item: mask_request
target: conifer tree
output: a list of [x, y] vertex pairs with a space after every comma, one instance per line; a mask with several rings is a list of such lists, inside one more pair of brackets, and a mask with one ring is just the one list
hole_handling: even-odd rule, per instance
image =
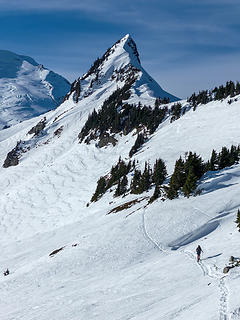
[[150, 188], [151, 182], [151, 178], [150, 167], [148, 163], [146, 161], [145, 163], [145, 168], [143, 173], [141, 177], [140, 186], [140, 190], [138, 191], [142, 191], [139, 193], [146, 191]]
[[141, 189], [140, 185], [141, 177], [141, 171], [136, 169], [134, 172], [134, 174], [133, 178], [131, 182], [131, 186], [130, 187], [131, 193], [136, 194], [138, 194], [142, 192]]
[[240, 84], [238, 81], [236, 84], [236, 95], [239, 95], [240, 93]]
[[218, 157], [217, 153], [213, 148], [212, 153], [209, 164], [209, 170], [211, 171], [215, 171], [217, 169], [218, 163]]
[[240, 154], [238, 150], [238, 147], [237, 147], [233, 145], [232, 144], [230, 151], [230, 165], [232, 165], [239, 162], [239, 156]]
[[167, 191], [167, 195], [169, 199], [173, 199], [177, 197], [178, 197], [178, 192], [181, 187], [183, 187], [184, 184], [186, 180], [186, 176], [184, 162], [181, 157], [176, 161], [174, 171], [172, 175], [169, 183], [169, 187]]
[[237, 225], [239, 233], [240, 231], [240, 211], [238, 208], [237, 217], [237, 218], [235, 222]]
[[120, 187], [120, 191], [121, 195], [125, 194], [127, 191], [128, 180], [126, 175], [124, 175], [121, 180]]
[[152, 196], [149, 201], [151, 203], [156, 200], [156, 199], [160, 197], [161, 193], [160, 190], [159, 185], [156, 185], [154, 191], [153, 195]]
[[195, 176], [199, 179], [201, 178], [204, 173], [205, 166], [201, 157], [196, 155], [196, 153], [189, 152], [186, 160], [184, 165], [185, 169], [185, 174], [186, 172], [187, 176], [189, 171], [191, 168]]
[[220, 170], [224, 168], [229, 166], [230, 164], [230, 154], [229, 150], [225, 147], [222, 147], [222, 149], [219, 155], [219, 168]]
[[120, 179], [118, 180], [117, 187], [115, 191], [114, 196], [117, 197], [122, 195], [126, 193], [127, 190], [128, 180], [126, 175], [125, 175]]
[[154, 165], [153, 176], [153, 182], [157, 185], [162, 185], [166, 178], [167, 174], [166, 166], [163, 160], [161, 159], [157, 159]]
[[104, 177], [100, 177], [100, 178], [97, 183], [97, 186], [96, 190], [91, 199], [92, 203], [94, 201], [97, 201], [102, 194], [106, 191], [106, 182]]
[[132, 155], [138, 151], [138, 150], [142, 145], [142, 143], [143, 145], [145, 141], [144, 136], [142, 133], [139, 133], [136, 140], [134, 145], [131, 149], [129, 153], [129, 156], [132, 157]]
[[121, 191], [120, 178], [118, 181], [117, 187], [114, 194], [114, 197], [117, 197], [121, 195]]
[[183, 193], [185, 197], [189, 197], [193, 192], [196, 189], [197, 183], [198, 178], [195, 175], [192, 168], [190, 170], [187, 177], [186, 181], [182, 189]]

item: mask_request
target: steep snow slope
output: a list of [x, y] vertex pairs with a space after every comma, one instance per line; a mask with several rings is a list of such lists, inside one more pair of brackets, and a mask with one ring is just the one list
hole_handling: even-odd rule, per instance
[[[47, 139], [59, 125], [65, 125], [60, 138], [55, 137], [47, 144], [42, 144], [28, 153], [19, 166], [6, 169], [1, 168], [1, 266], [13, 272], [10, 276], [1, 278], [1, 319], [15, 319], [20, 316], [24, 319], [60, 319], [63, 315], [69, 319], [192, 319], [223, 319], [234, 313], [233, 319], [237, 319], [239, 304], [237, 293], [240, 273], [235, 269], [224, 279], [222, 269], [227, 262], [230, 255], [238, 256], [238, 233], [234, 223], [236, 212], [239, 203], [240, 165], [203, 178], [202, 186], [205, 190], [201, 196], [162, 202], [155, 202], [144, 210], [146, 199], [130, 209], [114, 214], [106, 215], [111, 209], [136, 197], [118, 198], [113, 199], [110, 194], [88, 208], [86, 204], [95, 188], [98, 177], [107, 172], [120, 154], [125, 158], [130, 145], [131, 135], [121, 139], [117, 146], [99, 150], [93, 145], [78, 144], [76, 139], [81, 123], [78, 106], [58, 121], [56, 127], [49, 129]], [[172, 124], [164, 124], [169, 131], [168, 137], [172, 140], [177, 122], [192, 121], [194, 133], [190, 135], [192, 143], [201, 130], [197, 125], [203, 123], [206, 112], [209, 112], [208, 123], [203, 131], [201, 148], [207, 156], [212, 147], [210, 133], [213, 119], [217, 122], [225, 115], [225, 121], [231, 121], [233, 130], [238, 118], [234, 116], [239, 106], [239, 101], [229, 108], [222, 104], [218, 105], [218, 113], [211, 113], [211, 105], [201, 107], [197, 110], [198, 114], [191, 112]], [[26, 134], [34, 121], [30, 120], [24, 125], [20, 124], [3, 132], [12, 136], [1, 142], [1, 150]], [[214, 132], [219, 144], [229, 144], [238, 140], [239, 135], [238, 130], [232, 131], [231, 137], [221, 136], [222, 128], [218, 127], [219, 132]], [[204, 249], [204, 259], [199, 266], [194, 260], [194, 249], [199, 242]], [[158, 144], [161, 139], [161, 133], [166, 138], [163, 127], [156, 132], [160, 139], [149, 141], [149, 147], [156, 151], [155, 157], [159, 156]], [[173, 146], [172, 157], [183, 152], [185, 141], [180, 139]], [[65, 249], [50, 259], [49, 253], [65, 245]], [[161, 155], [165, 160], [164, 154], [171, 159], [171, 153], [166, 154], [164, 149]], [[178, 251], [172, 251], [170, 246], [179, 247]], [[54, 112], [50, 112], [47, 117], [52, 120]], [[144, 159], [149, 158], [146, 151]]]
[[68, 81], [59, 75], [45, 68], [37, 63], [32, 58], [20, 55], [4, 50], [0, 50], [0, 129], [7, 126], [13, 125], [19, 122], [36, 116], [56, 107], [62, 102], [63, 98], [70, 88], [70, 85]]
[[78, 79], [73, 84], [71, 92], [74, 92], [75, 97], [77, 94], [77, 100], [83, 99], [92, 94], [98, 92], [97, 97], [105, 92], [113, 89], [113, 85], [115, 86], [115, 90], [121, 87], [125, 84], [131, 82], [132, 79], [137, 79], [131, 88], [131, 98], [127, 101], [130, 103], [137, 103], [140, 101], [142, 104], [153, 105], [156, 98], [168, 98], [172, 101], [180, 100], [171, 94], [163, 90], [155, 80], [145, 71], [141, 65], [136, 45], [130, 35], [127, 35], [114, 45], [106, 51], [102, 58], [96, 60], [88, 72]]
[[[67, 319], [71, 320], [88, 319], [120, 320], [133, 319], [141, 320], [176, 319], [240, 319], [240, 306], [238, 295], [240, 273], [237, 267], [224, 277], [222, 270], [231, 255], [239, 257], [239, 234], [234, 222], [239, 204], [240, 164], [217, 172], [205, 174], [199, 186], [204, 189], [201, 196], [162, 201], [158, 200], [149, 206], [147, 198], [154, 190], [141, 195], [131, 195], [121, 198], [112, 198], [113, 192], [109, 192], [97, 202], [86, 206], [95, 190], [98, 178], [107, 173], [120, 156], [126, 160], [135, 139], [134, 131], [125, 136], [119, 133], [117, 145], [98, 149], [94, 142], [88, 144], [79, 144], [78, 135], [90, 112], [101, 105], [120, 84], [109, 80], [76, 102], [73, 91], [67, 100], [57, 109], [46, 114], [46, 126], [41, 135], [35, 137], [26, 133], [43, 117], [32, 119], [0, 132], [0, 155], [1, 166], [7, 154], [21, 139], [31, 149], [21, 156], [19, 166], [0, 169], [1, 182], [0, 187], [0, 264], [3, 269], [10, 268], [10, 276], [0, 278], [0, 317], [4, 320], [20, 318], [24, 320]], [[209, 158], [212, 148], [219, 150], [224, 145], [238, 144], [240, 139], [238, 120], [240, 101], [236, 101], [229, 105], [225, 101], [210, 103], [187, 112], [179, 119], [172, 123], [167, 119], [159, 127], [152, 137], [134, 157], [139, 163], [139, 167], [143, 167], [146, 160], [153, 162], [160, 157], [165, 160], [170, 174], [177, 158], [190, 150], [201, 154], [205, 159]], [[135, 205], [119, 212], [108, 214], [111, 209], [135, 199], [140, 200]], [[204, 251], [203, 261], [198, 265], [195, 260], [195, 248], [199, 243]], [[53, 257], [49, 257], [51, 251], [65, 247]], [[132, 90], [132, 99], [141, 99]], [[60, 134], [53, 134], [61, 127]]]

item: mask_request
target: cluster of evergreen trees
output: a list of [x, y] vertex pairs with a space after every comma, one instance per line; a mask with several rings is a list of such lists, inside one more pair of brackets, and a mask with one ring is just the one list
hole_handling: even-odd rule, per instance
[[[135, 167], [135, 161], [126, 163], [120, 158], [116, 166], [112, 167], [110, 174], [105, 177], [101, 177], [98, 181], [96, 190], [90, 201], [96, 201], [110, 188], [115, 185], [117, 186], [114, 195], [115, 196], [125, 195], [127, 191], [133, 194], [140, 194], [148, 190], [153, 187], [155, 187], [153, 195], [150, 200], [151, 202], [160, 197], [163, 193], [169, 199], [173, 199], [178, 197], [181, 192], [186, 198], [193, 194], [197, 194], [196, 191], [198, 180], [208, 171], [214, 171], [223, 169], [239, 162], [240, 158], [240, 146], [237, 147], [232, 145], [230, 149], [223, 147], [219, 153], [213, 150], [210, 160], [206, 162], [198, 155], [192, 152], [188, 152], [183, 160], [182, 156], [176, 161], [173, 173], [168, 184], [163, 186], [163, 184], [167, 176], [167, 172], [165, 164], [162, 159], [157, 159], [152, 169], [146, 161], [143, 172]], [[129, 184], [127, 176], [129, 172], [133, 172], [131, 180]]]
[[171, 177], [169, 184], [166, 188], [167, 197], [170, 199], [173, 199], [178, 197], [180, 191], [183, 191], [184, 196], [189, 197], [193, 193], [197, 186], [197, 181], [202, 177], [205, 172], [205, 165], [201, 157], [195, 153], [189, 152], [185, 160], [181, 157], [176, 161], [174, 171]]
[[167, 176], [167, 172], [165, 164], [163, 160], [161, 159], [157, 159], [152, 169], [149, 164], [145, 161], [145, 167], [142, 173], [140, 170], [135, 169], [133, 177], [130, 186], [130, 193], [136, 194], [140, 194], [145, 191], [147, 191], [154, 185], [158, 187], [158, 188], [162, 185], [165, 180]]
[[214, 149], [212, 152], [210, 160], [207, 162], [206, 167], [206, 171], [213, 171], [220, 170], [226, 167], [231, 166], [239, 162], [240, 156], [240, 145], [236, 147], [233, 144], [229, 150], [227, 147], [222, 147], [221, 151], [218, 154]]
[[167, 104], [170, 103], [170, 98], [168, 97], [167, 99], [166, 97], [162, 98], [158, 97], [157, 99], [156, 97], [155, 103], [155, 107], [158, 107], [163, 104]]
[[181, 103], [176, 103], [171, 106], [170, 113], [171, 117], [170, 122], [172, 122], [178, 119], [185, 113], [186, 109], [182, 109], [182, 107]]
[[95, 109], [86, 122], [79, 135], [80, 142], [82, 142], [88, 135], [91, 131], [90, 137], [84, 142], [88, 142], [93, 139], [96, 139], [97, 136], [101, 136], [104, 132], [109, 131], [112, 133], [117, 133], [122, 132], [127, 134], [136, 128], [145, 127], [151, 135], [167, 115], [168, 110], [166, 106], [164, 107], [155, 106], [153, 109], [149, 106], [142, 106], [140, 102], [138, 105], [129, 104], [127, 103], [123, 104], [123, 101], [128, 99], [130, 96], [130, 87], [135, 79], [132, 79], [132, 81], [124, 85], [124, 87], [115, 91], [103, 104], [102, 108], [97, 113]]
[[240, 94], [240, 84], [238, 81], [236, 84], [232, 81], [228, 81], [225, 86], [222, 85], [218, 87], [216, 87], [212, 90], [204, 90], [199, 92], [198, 94], [194, 93], [191, 96], [187, 101], [190, 102], [191, 105], [195, 110], [198, 104], [206, 104], [211, 101], [215, 100], [221, 100], [228, 97], [232, 98], [233, 97]]
[[[159, 188], [163, 183], [166, 179], [167, 173], [166, 167], [164, 161], [160, 159], [156, 160], [156, 161], [152, 169], [148, 163], [145, 163], [145, 167], [143, 171], [136, 169], [135, 165], [135, 161], [126, 163], [120, 158], [116, 166], [113, 166], [111, 170], [109, 175], [105, 177], [101, 177], [98, 181], [96, 190], [91, 199], [92, 202], [97, 200], [110, 188], [115, 185], [117, 186], [115, 191], [114, 196], [119, 196], [123, 195], [127, 192], [134, 194], [140, 194], [144, 192], [149, 190], [155, 184], [155, 188]], [[131, 180], [128, 189], [128, 180], [127, 176], [129, 172], [134, 170], [133, 176]]]
[[118, 163], [114, 166], [111, 169], [110, 174], [104, 177], [100, 177], [100, 178], [97, 183], [97, 186], [96, 190], [91, 199], [92, 202], [97, 200], [109, 189], [114, 185], [117, 185], [117, 190], [116, 188], [115, 196], [119, 196], [125, 193], [127, 189], [128, 181], [127, 176], [129, 172], [135, 168], [135, 160], [134, 162], [128, 161], [130, 162], [126, 163], [120, 157]]
[[179, 192], [182, 192], [184, 196], [188, 197], [195, 192], [197, 185], [198, 180], [208, 171], [213, 171], [220, 170], [233, 165], [239, 162], [240, 156], [240, 146], [236, 147], [233, 144], [229, 150], [227, 147], [222, 147], [222, 150], [218, 153], [213, 149], [212, 154], [210, 160], [204, 163], [201, 157], [195, 153], [189, 152], [185, 160], [180, 157], [176, 162], [173, 174], [171, 177], [169, 184], [166, 188], [167, 197], [170, 199], [178, 198]]

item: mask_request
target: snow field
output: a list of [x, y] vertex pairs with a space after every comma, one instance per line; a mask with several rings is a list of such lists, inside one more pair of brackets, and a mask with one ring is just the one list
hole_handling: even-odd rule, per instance
[[[75, 104], [71, 97], [56, 110], [46, 113], [47, 125], [43, 135], [36, 139], [26, 134], [42, 117], [35, 118], [0, 132], [0, 165], [19, 139], [28, 141], [32, 148], [23, 155], [18, 166], [0, 170], [0, 264], [2, 271], [9, 267], [10, 276], [0, 276], [0, 320], [39, 320], [54, 319], [83, 320], [89, 319], [108, 320], [147, 320], [194, 319], [198, 320], [219, 319], [240, 319], [240, 304], [238, 295], [239, 283], [239, 271], [237, 267], [224, 276], [222, 270], [231, 255], [239, 257], [239, 234], [234, 222], [239, 204], [240, 165], [207, 174], [201, 179], [199, 188], [203, 189], [201, 196], [163, 201], [158, 200], [147, 206], [148, 198], [154, 190], [138, 196], [132, 195], [115, 199], [110, 191], [97, 202], [86, 206], [95, 190], [98, 178], [108, 173], [120, 156], [126, 160], [137, 135], [118, 136], [119, 141], [115, 147], [97, 148], [93, 142], [89, 145], [78, 143], [78, 135], [90, 112], [101, 107], [102, 103], [117, 88], [117, 84], [106, 77], [93, 93]], [[211, 103], [188, 112], [178, 120], [172, 123], [167, 120], [160, 126], [153, 136], [134, 157], [140, 169], [144, 167], [144, 162], [149, 160], [152, 165], [159, 156], [165, 161], [170, 175], [178, 157], [188, 151], [195, 151], [207, 161], [213, 148], [220, 150], [222, 146], [236, 145], [240, 142], [238, 119], [239, 100], [229, 105], [224, 101]], [[107, 214], [113, 209], [133, 199], [142, 200], [129, 209], [115, 213]], [[115, 60], [122, 65], [129, 62], [127, 54], [116, 52]], [[195, 249], [199, 243], [204, 251], [200, 264], [196, 262]], [[59, 138], [54, 136], [54, 131], [63, 125], [63, 131]], [[151, 104], [154, 100], [150, 89], [149, 96], [143, 95]], [[49, 257], [51, 251], [65, 247], [53, 257]], [[132, 101], [138, 102], [139, 97], [133, 89]], [[110, 70], [106, 66], [105, 74]]]

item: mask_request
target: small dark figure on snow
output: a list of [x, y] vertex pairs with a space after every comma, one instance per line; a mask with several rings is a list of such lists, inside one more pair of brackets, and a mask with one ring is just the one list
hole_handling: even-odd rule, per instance
[[4, 276], [10, 275], [8, 274], [10, 273], [8, 269], [5, 271], [4, 272]]
[[197, 258], [197, 262], [201, 261], [200, 260], [200, 256], [203, 251], [201, 247], [200, 246], [199, 244], [197, 248], [196, 247]]

